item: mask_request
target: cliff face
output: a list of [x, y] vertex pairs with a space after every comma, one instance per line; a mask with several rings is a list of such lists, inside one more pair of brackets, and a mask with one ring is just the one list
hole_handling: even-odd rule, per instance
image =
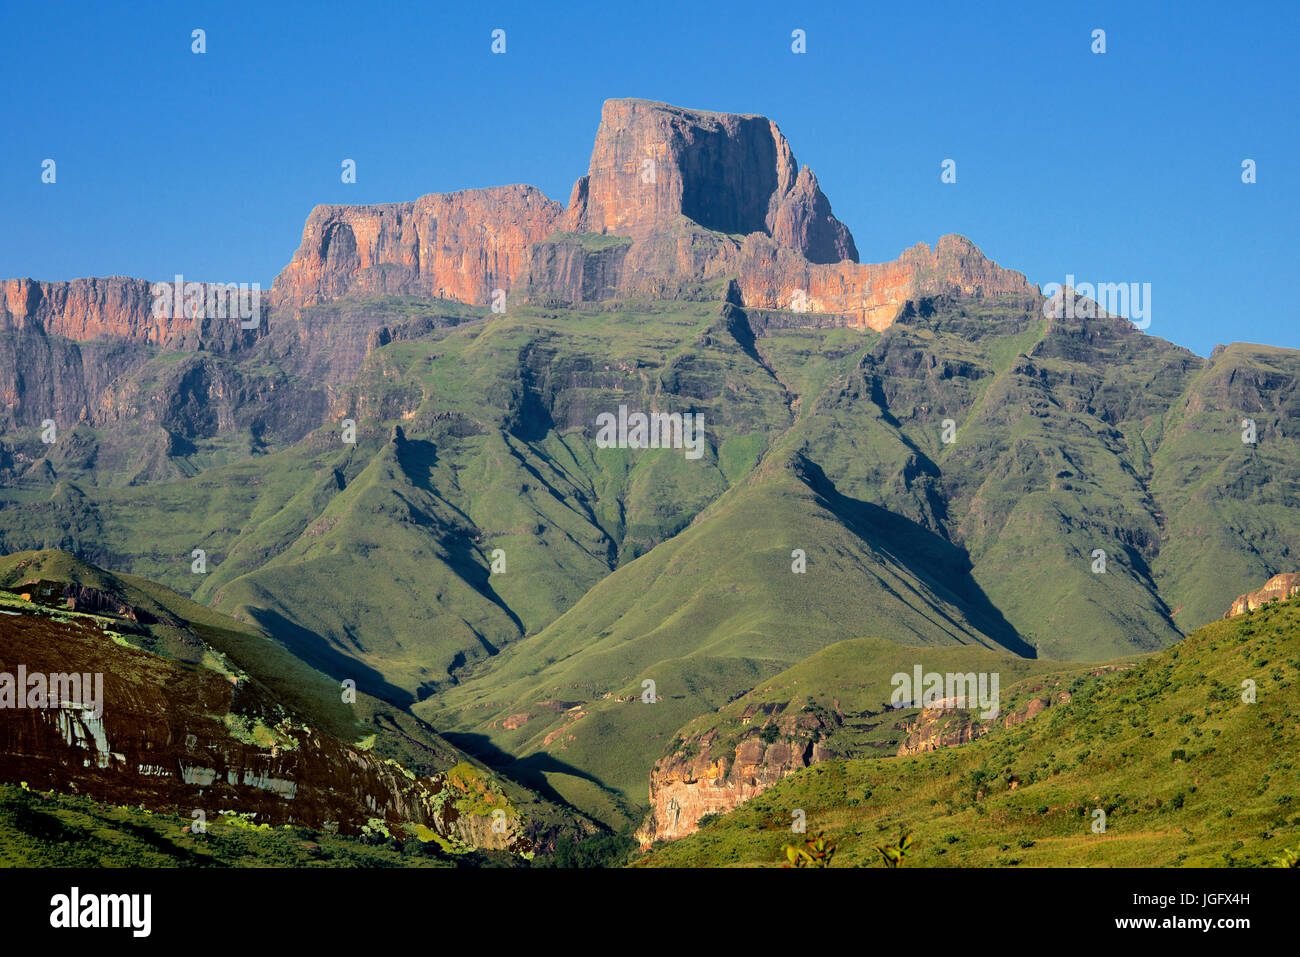
[[271, 299], [274, 306], [302, 306], [358, 294], [409, 294], [451, 299], [466, 303], [489, 304], [493, 289], [510, 290], [523, 264], [526, 247], [551, 233], [563, 209], [533, 187], [519, 185], [424, 196], [414, 202], [372, 206], [317, 206], [308, 218], [299, 250], [273, 284]]
[[945, 295], [992, 296], [1008, 294], [1032, 295], [1037, 292], [1021, 273], [1004, 269], [986, 258], [968, 239], [954, 234], [941, 237], [933, 250], [925, 243], [918, 243], [896, 260], [883, 264], [841, 263], [823, 266], [805, 261], [763, 237], [749, 236], [739, 251], [736, 270], [745, 305], [762, 308], [845, 314], [862, 327], [882, 330], [893, 323], [907, 300], [924, 296]]
[[[922, 242], [889, 264], [861, 265], [851, 233], [833, 214], [812, 170], [797, 164], [788, 143], [775, 124], [763, 117], [694, 111], [642, 100], [610, 100], [605, 103], [588, 174], [577, 181], [560, 226], [570, 233], [599, 233], [629, 237], [632, 245], [620, 261], [616, 280], [605, 270], [603, 287], [638, 295], [674, 294], [685, 283], [737, 275], [744, 306], [846, 315], [854, 324], [880, 330], [891, 324], [908, 298], [944, 294], [985, 296], [1036, 292], [1022, 274], [997, 267], [963, 236], [943, 236], [933, 250]], [[530, 289], [540, 294], [578, 299], [571, 276], [577, 255], [566, 260], [566, 271], [556, 274], [534, 258], [528, 276]]]
[[[0, 299], [0, 331], [56, 336], [78, 342], [116, 340], [180, 350], [203, 348], [223, 351], [254, 340], [266, 327], [259, 314], [257, 323], [245, 330], [238, 319], [188, 315], [183, 307], [160, 310], [162, 315], [154, 315], [154, 282], [123, 277], [77, 279], [65, 282], [46, 282], [29, 279], [3, 280], [3, 295]], [[215, 285], [202, 283], [206, 299]]]
[[1237, 598], [1223, 617], [1230, 618], [1253, 610], [1273, 601], [1283, 601], [1292, 596], [1300, 594], [1300, 573], [1282, 573], [1271, 578], [1260, 589], [1243, 595]]
[[733, 747], [717, 748], [719, 731], [714, 727], [682, 743], [654, 764], [650, 780], [651, 811], [635, 837], [644, 847], [658, 840], [672, 840], [695, 832], [703, 815], [725, 813], [765, 791], [788, 774], [835, 755], [820, 741], [837, 728], [844, 717], [836, 712], [818, 713], [807, 710], [787, 710], [778, 705], [758, 704], [747, 710], [742, 719], [753, 730]]
[[[243, 391], [230, 370], [218, 369], [224, 358], [257, 345], [268, 333], [268, 315], [264, 302], [258, 301], [255, 322], [206, 314], [184, 316], [186, 304], [154, 313], [154, 284], [145, 280], [111, 277], [57, 282], [19, 279], [4, 281], [0, 305], [0, 428], [7, 432], [37, 428], [49, 419], [62, 431], [83, 424], [98, 426], [127, 421], [161, 427], [187, 440], [199, 434], [169, 414], [195, 392], [195, 364], [207, 372], [198, 378], [222, 380], [220, 386], [202, 391], [218, 393], [228, 408]], [[180, 363], [165, 363], [142, 383], [134, 378], [160, 352], [192, 354]], [[7, 441], [21, 444], [25, 437], [10, 435]], [[215, 286], [203, 284], [205, 301]], [[215, 405], [202, 415], [220, 416]]]
[[376, 206], [321, 206], [309, 216], [299, 251], [274, 283], [271, 303], [298, 307], [362, 293], [416, 294], [487, 305], [494, 288], [540, 301], [581, 302], [628, 296], [690, 297], [700, 282], [736, 275], [744, 306], [843, 315], [850, 324], [881, 330], [891, 324], [908, 298], [940, 294], [985, 296], [1035, 293], [1022, 274], [997, 267], [963, 236], [944, 236], [933, 250], [922, 242], [889, 264], [861, 265], [851, 231], [835, 217], [812, 169], [798, 165], [788, 142], [774, 123], [764, 117], [689, 110], [645, 100], [613, 99], [604, 104], [588, 172], [576, 182], [566, 210], [531, 187], [518, 186], [427, 196], [411, 203]]
[[0, 303], [0, 329], [19, 331], [33, 330], [78, 341], [106, 338], [120, 338], [143, 343], [160, 343], [181, 337], [192, 322], [181, 317], [152, 317], [152, 283], [143, 280], [120, 277], [79, 279], [68, 282], [44, 282], [28, 279], [11, 279], [4, 282], [4, 295]]
[[763, 117], [687, 110], [661, 103], [632, 99], [611, 99], [604, 104], [588, 173], [576, 182], [563, 222], [565, 231], [624, 235], [640, 240], [682, 215], [706, 229], [725, 234], [762, 233], [814, 262], [857, 261], [857, 251], [848, 229], [835, 218], [810, 169], [798, 166], [789, 145], [775, 124]]

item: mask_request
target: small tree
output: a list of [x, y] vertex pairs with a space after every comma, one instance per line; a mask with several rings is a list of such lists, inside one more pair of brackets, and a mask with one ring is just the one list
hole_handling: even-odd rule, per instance
[[911, 834], [900, 831], [900, 837], [897, 844], [875, 845], [876, 850], [883, 856], [885, 867], [896, 868], [901, 866], [904, 858], [913, 841]]
[[835, 842], [819, 833], [816, 837], [805, 841], [803, 845], [787, 844], [783, 847], [788, 861], [783, 867], [803, 868], [808, 867], [822, 868], [829, 867], [836, 849]]

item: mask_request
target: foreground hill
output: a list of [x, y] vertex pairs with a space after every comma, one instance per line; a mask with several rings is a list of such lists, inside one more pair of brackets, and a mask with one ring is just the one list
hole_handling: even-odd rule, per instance
[[[1071, 698], [1032, 720], [991, 732], [969, 743], [908, 757], [826, 761], [788, 776], [760, 796], [681, 840], [656, 845], [639, 863], [648, 866], [780, 865], [794, 809], [806, 812], [808, 835], [824, 832], [838, 843], [835, 865], [877, 865], [882, 858], [872, 845], [897, 842], [900, 830], [914, 837], [906, 865], [1149, 866], [1233, 866], [1266, 864], [1300, 844], [1300, 769], [1294, 760], [1300, 746], [1294, 711], [1300, 672], [1300, 600], [1294, 599], [1201, 628], [1181, 643], [1118, 673], [1076, 676], [1067, 686]], [[1098, 808], [1105, 813], [1105, 832], [1093, 832]], [[1254, 702], [1243, 701], [1246, 680], [1254, 682]]]
[[[533, 844], [523, 833], [544, 834], [548, 815], [553, 829], [560, 817], [525, 795], [521, 806], [542, 811], [541, 820], [527, 822], [505, 789], [416, 719], [363, 695], [355, 697], [295, 660], [271, 640], [147, 581], [113, 575], [57, 551], [6, 556], [0, 563], [0, 667], [27, 707], [7, 701], [0, 725], [0, 781], [89, 796], [103, 802], [187, 813], [196, 808], [215, 821], [224, 814], [257, 825], [292, 824], [351, 835], [376, 830], [435, 840], [447, 848], [494, 847], [529, 853]], [[30, 697], [22, 676], [80, 675], [76, 688], [46, 701]], [[492, 829], [490, 814], [498, 808], [507, 827]], [[397, 754], [420, 772], [389, 756]]]
[[[1077, 677], [1130, 666], [1126, 663], [1064, 666], [1058, 662], [1010, 657], [983, 648], [931, 646], [911, 647], [877, 639], [849, 639], [830, 645], [713, 712], [702, 715], [678, 730], [650, 773], [650, 812], [636, 836], [644, 844], [680, 837], [695, 831], [701, 819], [730, 811], [796, 771], [827, 760], [892, 756], [926, 751], [970, 741], [993, 730], [1022, 723], [1071, 698], [1067, 689]], [[938, 675], [943, 684], [934, 707], [922, 707], [926, 676]], [[923, 677], [920, 687], [896, 682], [900, 674], [912, 682], [918, 669]]]

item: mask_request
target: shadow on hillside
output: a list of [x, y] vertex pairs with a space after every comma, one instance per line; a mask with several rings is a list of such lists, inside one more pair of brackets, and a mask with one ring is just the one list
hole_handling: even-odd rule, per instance
[[1037, 658], [1036, 649], [1023, 639], [986, 595], [971, 575], [972, 565], [964, 550], [907, 518], [876, 505], [842, 495], [816, 462], [800, 456], [804, 480], [844, 525], [865, 541], [883, 549], [911, 571], [937, 594], [962, 610], [972, 625], [1005, 649], [1026, 658]]
[[571, 806], [568, 801], [552, 788], [545, 777], [546, 773], [559, 773], [588, 781], [618, 801], [619, 796], [590, 773], [558, 760], [548, 753], [542, 752], [518, 758], [496, 746], [487, 736], [478, 733], [440, 732], [443, 738], [496, 771], [526, 787], [550, 802], [565, 806]]
[[415, 701], [415, 697], [408, 691], [387, 682], [381, 673], [353, 658], [342, 653], [321, 636], [272, 610], [245, 608], [246, 612], [255, 624], [279, 641], [292, 653], [310, 666], [340, 682], [347, 679], [355, 680], [358, 690], [404, 708], [409, 708]]
[[[399, 426], [396, 456], [406, 478], [417, 488], [436, 498], [440, 504], [450, 510], [463, 521], [464, 526], [458, 529], [441, 521], [435, 516], [427, 516], [428, 524], [439, 532], [440, 543], [446, 551], [448, 565], [459, 577], [491, 602], [512, 622], [521, 637], [526, 631], [523, 622], [495, 590], [490, 583], [490, 570], [483, 562], [481, 553], [464, 533], [464, 528], [474, 528], [474, 522], [469, 516], [443, 497], [432, 482], [432, 476], [438, 462], [437, 445], [426, 440], [406, 439]], [[490, 656], [497, 654], [499, 649], [476, 631], [476, 636]]]

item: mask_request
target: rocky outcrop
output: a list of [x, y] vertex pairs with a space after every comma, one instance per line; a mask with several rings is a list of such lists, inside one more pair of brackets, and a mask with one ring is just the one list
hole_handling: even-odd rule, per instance
[[968, 709], [963, 701], [956, 699], [943, 699], [921, 710], [916, 717], [900, 726], [907, 736], [898, 749], [897, 756], [913, 755], [967, 743], [998, 727], [1013, 727], [1032, 719], [1052, 706], [1068, 703], [1072, 698], [1069, 691], [1049, 691], [1039, 688], [1022, 708], [1009, 712], [999, 720], [981, 721], [977, 710]]
[[576, 182], [562, 225], [566, 231], [623, 235], [641, 241], [682, 215], [707, 230], [730, 235], [760, 233], [816, 264], [858, 259], [850, 231], [836, 219], [810, 168], [798, 166], [788, 143], [774, 123], [764, 117], [688, 110], [657, 102], [634, 99], [611, 99], [604, 103], [588, 173]]
[[532, 186], [518, 185], [423, 196], [413, 202], [368, 206], [317, 206], [308, 217], [300, 247], [272, 286], [273, 305], [299, 307], [356, 294], [402, 294], [451, 299], [466, 303], [489, 304], [494, 289], [510, 291], [524, 262], [526, 247], [552, 233], [563, 209]]
[[690, 110], [647, 100], [615, 99], [605, 101], [588, 172], [576, 182], [566, 210], [531, 187], [517, 186], [426, 196], [412, 203], [377, 206], [321, 206], [309, 216], [301, 247], [273, 285], [272, 303], [300, 307], [362, 293], [414, 294], [487, 305], [494, 289], [542, 302], [590, 302], [625, 296], [693, 298], [701, 283], [735, 275], [743, 306], [845, 316], [845, 324], [881, 330], [894, 322], [907, 300], [934, 295], [988, 296], [1037, 293], [1022, 274], [998, 267], [962, 236], [943, 236], [933, 250], [922, 242], [891, 263], [862, 265], [850, 230], [836, 218], [811, 168], [798, 166], [788, 142], [774, 123], [761, 116]]
[[685, 759], [674, 757], [656, 764], [651, 776], [650, 795], [652, 811], [635, 838], [644, 846], [659, 840], [673, 840], [694, 832], [705, 815], [725, 813], [758, 795], [790, 773], [830, 756], [820, 744], [780, 740], [767, 743], [757, 737], [750, 737], [737, 746], [732, 756], [716, 760], [700, 757]]
[[985, 257], [967, 238], [954, 234], [941, 237], [933, 250], [923, 242], [909, 248], [899, 259], [883, 264], [841, 263], [827, 266], [808, 262], [763, 237], [749, 236], [740, 249], [735, 269], [744, 303], [750, 307], [848, 315], [860, 327], [882, 330], [892, 324], [909, 300], [936, 295], [967, 296], [1034, 295], [1036, 290], [1021, 273], [1002, 268]]
[[645, 847], [657, 840], [672, 840], [694, 832], [705, 815], [726, 813], [761, 793], [789, 774], [835, 755], [821, 742], [840, 725], [843, 716], [836, 712], [824, 712], [813, 709], [787, 709], [778, 704], [764, 703], [750, 706], [741, 718], [750, 731], [732, 746], [719, 740], [720, 730], [715, 726], [674, 746], [652, 769], [650, 781], [650, 813], [635, 837]]
[[1242, 595], [1235, 600], [1223, 617], [1227, 619], [1253, 610], [1274, 601], [1284, 601], [1293, 596], [1300, 595], [1300, 573], [1281, 573], [1271, 578], [1258, 590]]
[[[29, 279], [12, 279], [3, 281], [3, 295], [0, 299], [0, 332], [34, 332], [80, 342], [118, 340], [177, 349], [215, 348], [223, 350], [251, 340], [265, 327], [259, 314], [255, 325], [250, 317], [246, 330], [237, 319], [186, 313], [183, 302], [172, 308], [154, 309], [154, 283], [143, 279], [116, 277], [86, 278], [63, 282], [46, 282]], [[204, 299], [209, 297], [216, 284], [204, 283]]]
[[[621, 235], [631, 240], [616, 281], [603, 270], [601, 288], [633, 295], [680, 294], [683, 283], [736, 275], [744, 306], [846, 315], [854, 325], [881, 330], [891, 324], [907, 300], [934, 295], [986, 296], [1036, 293], [1022, 274], [997, 267], [963, 236], [943, 236], [933, 250], [922, 242], [888, 264], [861, 265], [850, 230], [834, 216], [811, 168], [798, 166], [789, 145], [775, 124], [763, 117], [688, 110], [644, 100], [610, 100], [605, 103], [588, 174], [577, 181], [561, 225], [567, 232]], [[530, 290], [576, 301], [572, 264], [558, 276], [534, 258], [528, 273]]]

